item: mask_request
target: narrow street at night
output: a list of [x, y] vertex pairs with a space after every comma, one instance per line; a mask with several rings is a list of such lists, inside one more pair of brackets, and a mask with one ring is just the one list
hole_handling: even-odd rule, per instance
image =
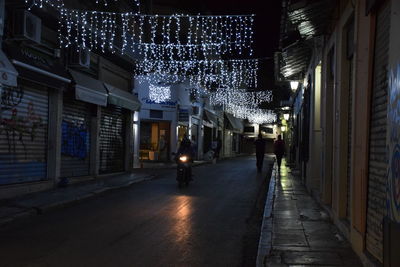
[[0, 267], [90, 267], [217, 266], [240, 267], [343, 266], [400, 267], [400, 84], [400, 0], [85, 0], [0, 0]]
[[188, 187], [178, 188], [175, 178], [176, 169], [147, 170], [158, 174], [154, 179], [134, 184], [127, 188], [105, 193], [81, 203], [25, 219], [3, 227], [0, 231], [0, 248], [1, 266], [179, 266], [254, 266], [257, 250], [260, 226], [259, 214], [263, 210], [268, 182], [269, 164], [272, 158], [266, 157], [262, 174], [258, 173], [255, 164], [255, 156], [220, 161], [216, 164], [206, 164], [193, 168], [194, 180]]

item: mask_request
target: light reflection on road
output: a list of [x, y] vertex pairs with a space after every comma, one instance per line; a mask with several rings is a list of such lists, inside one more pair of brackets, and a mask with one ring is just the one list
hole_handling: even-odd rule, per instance
[[176, 208], [176, 212], [172, 216], [174, 220], [173, 225], [173, 234], [175, 237], [175, 242], [178, 247], [185, 246], [189, 240], [192, 233], [192, 223], [191, 218], [193, 210], [193, 197], [189, 196], [182, 195], [176, 196], [174, 201]]

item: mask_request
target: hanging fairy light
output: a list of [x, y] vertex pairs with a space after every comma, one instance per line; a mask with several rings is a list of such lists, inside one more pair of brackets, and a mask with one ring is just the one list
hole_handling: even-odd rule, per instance
[[257, 108], [260, 103], [267, 102], [272, 102], [272, 91], [264, 91], [250, 92], [244, 89], [220, 88], [219, 88], [210, 94], [210, 102], [214, 105], [228, 105], [233, 104], [237, 106], [240, 102], [240, 105], [245, 106], [249, 108]]
[[242, 119], [246, 119], [251, 123], [262, 124], [267, 123], [271, 123], [275, 122], [277, 118], [276, 114], [272, 111], [270, 110], [266, 110], [255, 108], [250, 108], [240, 105], [236, 105], [232, 104], [232, 105], [225, 106], [225, 111], [231, 114], [235, 117]]
[[155, 102], [156, 103], [161, 103], [171, 99], [171, 91], [170, 86], [158, 86], [151, 84], [149, 86], [149, 98], [150, 100]]
[[[145, 60], [137, 62], [135, 72], [135, 76], [138, 77], [140, 82], [146, 80], [153, 83], [156, 76], [161, 78], [165, 76], [172, 77], [187, 76], [189, 79], [190, 84], [194, 86], [202, 86], [209, 87], [216, 84], [220, 86], [232, 88], [238, 88], [242, 86], [251, 87], [257, 87], [258, 60], [254, 59], [236, 60], [209, 60], [163, 61], [159, 61]], [[145, 74], [154, 74], [149, 76]]]
[[249, 114], [248, 119], [250, 123], [260, 124], [271, 123], [276, 122], [277, 118], [277, 116], [273, 111], [269, 110], [263, 110], [259, 109], [261, 110], [255, 110]]
[[[108, 0], [96, 0], [96, 4], [99, 4], [100, 2], [104, 4], [106, 6], [109, 4], [107, 3], [111, 1], [110, 0], [106, 1]], [[140, 6], [139, 0], [132, 0], [133, 4], [138, 7]], [[116, 2], [119, 0], [112, 0], [112, 2]]]
[[29, 9], [34, 6], [41, 8], [43, 8], [44, 4], [49, 5], [57, 9], [61, 9], [64, 5], [63, 0], [25, 0], [25, 4], [28, 6], [28, 10]]
[[[210, 53], [214, 50], [223, 54], [237, 52], [242, 55], [246, 50], [251, 57], [252, 53], [254, 15], [235, 15], [213, 16], [176, 14], [172, 15], [148, 15], [130, 12], [126, 13], [75, 10], [62, 7], [60, 11], [60, 28], [59, 33], [62, 46], [67, 47], [72, 44], [81, 47], [86, 47], [90, 49], [103, 49], [107, 47], [114, 47], [117, 42], [124, 44], [131, 43], [131, 46], [123, 45], [121, 53], [125, 53], [136, 44], [140, 47], [140, 53], [146, 55], [150, 53], [161, 54], [155, 58], [160, 59], [173, 48], [181, 59], [185, 54], [194, 55], [200, 50]], [[145, 28], [150, 29], [151, 43], [143, 43]], [[121, 24], [123, 29], [122, 34], [117, 26]], [[181, 34], [184, 30], [185, 34]]]
[[244, 89], [218, 88], [217, 90], [209, 94], [210, 104], [215, 105], [221, 105], [224, 107], [225, 111], [233, 115], [234, 117], [242, 119], [247, 119], [253, 123], [268, 123], [276, 120], [276, 115], [272, 111], [264, 110], [259, 109], [259, 104], [263, 102], [272, 102], [272, 91], [266, 91], [250, 92]]
[[[59, 9], [64, 6], [63, 0], [25, 0], [25, 3], [31, 7], [34, 6], [36, 6], [40, 8], [43, 8], [43, 5], [46, 4], [56, 8]], [[104, 6], [108, 6], [108, 3], [111, 2], [116, 2], [119, 0], [95, 0], [95, 3], [98, 4], [102, 3]], [[132, 2], [138, 9], [140, 6], [140, 1], [138, 0], [132, 0]]]

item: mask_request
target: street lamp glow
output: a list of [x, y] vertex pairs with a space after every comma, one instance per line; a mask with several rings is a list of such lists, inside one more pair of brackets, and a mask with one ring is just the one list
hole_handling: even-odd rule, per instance
[[281, 126], [281, 131], [284, 132], [286, 131], [286, 126]]
[[297, 90], [299, 83], [298, 81], [291, 81], [290, 84], [292, 90], [295, 91]]
[[284, 119], [287, 121], [288, 121], [290, 116], [289, 113], [284, 113], [286, 114], [283, 114]]

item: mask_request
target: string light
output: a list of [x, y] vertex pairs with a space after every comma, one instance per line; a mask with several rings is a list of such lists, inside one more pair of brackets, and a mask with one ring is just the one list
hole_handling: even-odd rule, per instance
[[28, 10], [29, 10], [34, 6], [41, 8], [43, 8], [44, 4], [50, 5], [51, 6], [59, 10], [64, 6], [63, 0], [25, 0], [25, 4], [28, 5]]
[[149, 86], [149, 99], [154, 102], [157, 103], [161, 103], [171, 99], [171, 91], [170, 86], [158, 86], [151, 84]]
[[[104, 43], [109, 43], [108, 47], [114, 48], [116, 40], [122, 44], [132, 42], [140, 46], [140, 52], [145, 55], [159, 51], [157, 59], [164, 58], [171, 48], [175, 49], [175, 53], [181, 59], [186, 55], [195, 55], [200, 50], [209, 54], [216, 53], [223, 54], [236, 52], [243, 54], [245, 50], [252, 56], [252, 42], [254, 15], [236, 15], [214, 16], [176, 14], [172, 15], [148, 15], [130, 12], [126, 13], [91, 11], [84, 12], [72, 9], [62, 8], [60, 12], [61, 27], [60, 34], [63, 40], [62, 44], [66, 47], [71, 44], [81, 47], [87, 47], [91, 49], [99, 49], [103, 51], [105, 47]], [[150, 37], [151, 43], [143, 43], [144, 32], [146, 28], [150, 29]], [[90, 42], [95, 36], [101, 39], [99, 43]], [[126, 53], [129, 46], [122, 46], [122, 53]], [[117, 28], [121, 23], [123, 27], [123, 33]], [[168, 55], [173, 60], [173, 52]], [[75, 38], [82, 35], [87, 38]], [[230, 28], [228, 32], [225, 27]], [[185, 34], [181, 34], [184, 30]]]
[[[64, 5], [63, 0], [25, 0], [25, 3], [31, 7], [35, 6], [41, 8], [43, 8], [44, 3], [45, 4], [49, 5], [58, 9], [60, 9], [65, 6]], [[132, 0], [133, 5], [139, 10], [140, 8], [140, 1], [138, 0]], [[110, 1], [104, 0], [96, 0], [95, 3], [98, 4], [103, 3], [104, 6], [108, 6], [108, 2]], [[112, 0], [113, 2], [117, 2], [119, 0]]]
[[247, 119], [253, 123], [269, 123], [276, 120], [276, 115], [271, 111], [265, 110], [261, 110], [257, 107], [263, 102], [272, 102], [272, 91], [264, 91], [250, 92], [244, 89], [218, 88], [217, 90], [209, 94], [210, 102], [213, 105], [222, 105], [227, 113], [231, 113], [235, 117], [242, 119]]
[[247, 119], [248, 119], [250, 123], [260, 124], [271, 123], [276, 122], [277, 118], [276, 114], [272, 111], [271, 110], [267, 110], [257, 109], [259, 110], [254, 110], [251, 112], [250, 113]]
[[[170, 82], [174, 83], [180, 80], [181, 75], [188, 77], [191, 85], [198, 86], [211, 87], [215, 85], [232, 88], [238, 88], [243, 86], [257, 88], [258, 59], [249, 59], [241, 60], [235, 59], [233, 60], [198, 60], [176, 61], [161, 61], [145, 60], [137, 62], [135, 72], [135, 76], [140, 82], [147, 81], [151, 83], [162, 82], [166, 79]], [[155, 74], [153, 75], [145, 75], [147, 74]]]
[[[149, 98], [156, 103], [161, 103], [171, 99], [171, 90], [169, 86], [159, 86], [153, 84], [182, 82], [186, 77], [189, 81], [190, 85], [196, 88], [211, 88], [219, 86], [216, 91], [207, 91], [210, 95], [210, 102], [215, 105], [223, 105], [226, 111], [239, 118], [247, 119], [254, 123], [269, 123], [276, 120], [276, 115], [271, 111], [258, 109], [259, 104], [263, 102], [269, 102], [273, 99], [271, 91], [249, 92], [242, 87], [257, 88], [258, 60], [208, 60], [207, 58], [229, 54], [252, 55], [254, 15], [234, 15], [214, 16], [177, 14], [171, 15], [146, 15], [139, 12], [130, 12], [124, 13], [78, 10], [65, 8], [62, 0], [24, 0], [30, 7], [35, 6], [42, 8], [45, 3], [57, 8], [60, 12], [59, 31], [60, 47], [70, 47], [94, 49], [98, 50], [124, 53], [137, 52], [142, 56], [143, 60], [137, 62], [135, 76], [140, 82], [145, 81], [150, 82], [149, 89]], [[95, 0], [96, 4], [102, 4], [106, 6], [119, 0]], [[132, 1], [139, 9], [139, 0]], [[145, 29], [150, 29], [149, 35], [144, 32]], [[144, 42], [149, 36], [149, 43]]]

